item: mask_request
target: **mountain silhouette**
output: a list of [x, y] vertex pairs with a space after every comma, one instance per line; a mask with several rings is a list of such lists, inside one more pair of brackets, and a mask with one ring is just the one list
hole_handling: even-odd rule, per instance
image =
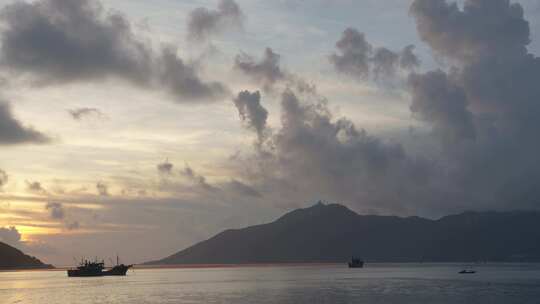
[[34, 257], [25, 254], [19, 250], [4, 243], [0, 242], [0, 269], [4, 270], [9, 269], [27, 269], [50, 268], [54, 268], [50, 265], [44, 264], [38, 259]]
[[540, 261], [540, 212], [467, 212], [434, 220], [417, 217], [408, 217], [360, 215], [341, 205], [319, 203], [309, 208], [298, 209], [288, 213], [271, 223], [232, 230], [226, 230], [207, 240], [201, 242], [161, 260], [151, 262], [147, 264], [224, 264], [271, 263], [344, 262], [357, 255], [369, 262], [465, 262], [488, 261]]

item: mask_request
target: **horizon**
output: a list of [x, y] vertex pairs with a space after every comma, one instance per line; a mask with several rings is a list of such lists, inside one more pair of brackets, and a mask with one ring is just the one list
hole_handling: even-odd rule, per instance
[[[235, 228], [225, 228], [221, 231], [204, 239], [197, 240], [185, 247], [160, 257], [158, 259], [142, 261], [134, 264], [133, 265], [143, 269], [162, 268], [222, 268], [239, 267], [262, 266], [262, 267], [276, 265], [274, 266], [287, 265], [291, 266], [298, 265], [334, 265], [341, 264], [347, 261], [320, 261], [298, 262], [260, 262], [238, 263], [190, 263], [186, 264], [180, 263], [176, 264], [162, 263], [162, 261], [177, 254], [210, 240], [225, 232], [234, 231], [240, 231], [257, 226], [263, 226], [270, 225], [295, 212], [304, 211], [315, 208], [336, 206], [345, 208], [345, 210], [352, 212], [360, 218], [365, 217], [377, 217], [407, 219], [418, 219], [427, 220], [433, 222], [438, 222], [449, 217], [463, 216], [468, 214], [485, 215], [494, 215], [538, 214], [540, 211], [536, 210], [525, 210], [495, 211], [464, 211], [459, 213], [446, 215], [439, 218], [429, 218], [414, 216], [379, 215], [375, 214], [363, 214], [357, 213], [346, 206], [338, 203], [333, 203], [319, 201], [306, 207], [290, 210], [269, 221], [257, 225]], [[405, 261], [398, 262], [394, 261], [388, 261], [384, 260], [369, 260], [370, 264], [437, 264], [453, 264], [462, 263], [466, 261], [423, 261], [419, 262]], [[74, 267], [78, 262], [74, 264], [48, 264], [53, 266], [50, 270], [63, 271]], [[528, 264], [540, 262], [530, 261], [489, 261], [490, 264], [521, 263]], [[109, 262], [114, 265], [110, 256], [105, 256], [101, 257], [94, 257], [98, 260]], [[488, 263], [488, 261], [479, 261], [475, 263]], [[10, 269], [13, 270], [29, 270], [26, 268], [20, 269]], [[76, 258], [87, 259], [84, 256]], [[48, 261], [42, 261], [46, 266]], [[74, 261], [77, 259], [73, 257]]]
[[269, 223], [293, 210], [309, 207], [314, 201], [337, 202], [358, 214], [438, 219], [467, 212], [540, 212], [540, 142], [538, 138], [540, 107], [540, 2], [536, 0], [428, 0], [356, 1], [170, 0], [44, 0], [26, 1], [0, 0], [0, 241], [51, 264], [70, 265], [73, 257], [118, 254], [131, 264], [157, 260], [227, 230]]

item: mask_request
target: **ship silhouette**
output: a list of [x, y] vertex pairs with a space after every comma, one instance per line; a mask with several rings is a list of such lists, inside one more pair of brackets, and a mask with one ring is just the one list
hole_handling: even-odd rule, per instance
[[350, 268], [363, 268], [364, 264], [364, 261], [358, 258], [354, 257], [352, 257], [350, 262], [348, 262], [349, 269]]
[[127, 272], [133, 265], [120, 264], [118, 256], [116, 265], [108, 269], [106, 269], [104, 261], [97, 261], [97, 258], [93, 261], [83, 259], [76, 268], [67, 270], [68, 277], [89, 277], [112, 276], [125, 276]]

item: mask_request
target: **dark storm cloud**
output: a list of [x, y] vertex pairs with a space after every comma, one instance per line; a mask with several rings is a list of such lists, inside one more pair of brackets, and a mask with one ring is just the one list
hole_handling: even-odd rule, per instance
[[538, 208], [540, 167], [536, 160], [540, 150], [540, 141], [536, 134], [540, 127], [540, 87], [537, 82], [540, 77], [540, 59], [526, 50], [530, 40], [530, 31], [521, 5], [507, 0], [466, 0], [461, 8], [455, 3], [442, 0], [415, 0], [411, 6], [411, 13], [416, 19], [418, 31], [422, 40], [428, 44], [437, 55], [447, 60], [452, 66], [450, 72], [434, 71], [421, 75], [411, 75], [413, 106], [425, 121], [429, 121], [435, 130], [443, 127], [455, 137], [470, 138], [475, 134], [474, 139], [443, 149], [446, 165], [451, 170], [447, 175], [462, 194], [465, 202], [510, 208]]
[[410, 70], [415, 68], [421, 63], [413, 52], [414, 46], [410, 45], [406, 47], [400, 52], [395, 52], [384, 47], [374, 48], [366, 39], [365, 34], [360, 32], [354, 28], [347, 28], [342, 34], [341, 38], [337, 41], [336, 46], [338, 52], [331, 55], [329, 59], [336, 71], [357, 78], [365, 80], [373, 74], [374, 79], [378, 80], [395, 76], [399, 69], [406, 70]]
[[285, 78], [286, 76], [280, 67], [280, 55], [276, 53], [270, 48], [266, 48], [263, 57], [258, 61], [251, 56], [244, 53], [236, 56], [235, 61], [235, 68], [241, 71], [252, 78], [260, 84], [264, 86], [265, 90], [269, 90], [276, 82]]
[[155, 53], [150, 45], [138, 39], [134, 33], [130, 22], [122, 14], [106, 12], [98, 0], [41, 0], [32, 3], [18, 2], [5, 6], [0, 13], [0, 17], [3, 24], [1, 49], [2, 53], [0, 62], [5, 69], [20, 73], [31, 74], [39, 84], [60, 83], [91, 80], [100, 80], [110, 77], [120, 78], [143, 87], [156, 87], [164, 89], [175, 96], [179, 103], [195, 99], [214, 99], [224, 93], [223, 85], [215, 83], [207, 83], [200, 79], [193, 67], [184, 63], [177, 55], [175, 50], [166, 47], [160, 52]]
[[250, 128], [256, 131], [260, 142], [264, 139], [268, 115], [268, 111], [261, 105], [261, 95], [259, 91], [253, 92], [243, 91], [238, 94], [238, 96], [233, 100], [235, 105], [238, 110], [241, 120]]
[[44, 134], [28, 126], [24, 126], [21, 122], [14, 117], [9, 104], [0, 101], [0, 145], [9, 145], [31, 143], [40, 144], [50, 142], [50, 138]]
[[[401, 146], [397, 144], [386, 143], [375, 137], [368, 135], [365, 130], [359, 129], [350, 121], [345, 118], [334, 120], [330, 112], [324, 103], [302, 103], [292, 91], [285, 91], [282, 96], [282, 126], [274, 139], [279, 160], [282, 166], [294, 180], [304, 177], [308, 177], [314, 182], [313, 189], [326, 189], [330, 193], [337, 194], [341, 192], [351, 194], [358, 199], [377, 201], [400, 187], [395, 182], [400, 179], [407, 177], [411, 181], [415, 180], [422, 171], [416, 171], [416, 164], [407, 158]], [[382, 191], [375, 191], [378, 187], [386, 188]], [[359, 189], [357, 185], [363, 185], [363, 190]], [[390, 204], [397, 202], [386, 202]]]
[[95, 108], [82, 107], [82, 108], [71, 109], [67, 111], [73, 119], [79, 121], [85, 118], [94, 116], [95, 117], [105, 117], [105, 115], [99, 109]]
[[421, 38], [425, 41], [437, 52], [444, 56], [455, 59], [468, 61], [480, 59], [483, 55], [496, 54], [506, 56], [516, 53], [524, 55], [526, 51], [525, 46], [530, 43], [530, 32], [528, 22], [524, 19], [522, 6], [517, 3], [512, 3], [508, 0], [466, 0], [461, 10], [456, 2], [449, 2], [445, 0], [417, 0], [412, 3], [410, 10], [412, 14], [416, 19], [418, 32]]
[[540, 74], [540, 59], [528, 53], [526, 48], [530, 41], [528, 23], [523, 16], [523, 10], [520, 5], [506, 0], [467, 0], [461, 9], [454, 3], [448, 3], [442, 0], [432, 1], [416, 0], [411, 7], [411, 13], [416, 17], [418, 31], [422, 39], [431, 46], [436, 53], [455, 62], [456, 66], [452, 74], [453, 82], [460, 87], [477, 117], [482, 116], [483, 120], [489, 119], [492, 124], [496, 121], [497, 128], [517, 128], [524, 136], [537, 125], [535, 116], [540, 112], [540, 89], [536, 82]]
[[108, 185], [102, 182], [98, 182], [96, 185], [96, 189], [99, 195], [102, 196], [109, 196]]
[[168, 175], [172, 174], [172, 172], [174, 165], [167, 160], [165, 160], [165, 162], [158, 164], [157, 167], [158, 173], [166, 175]]
[[354, 123], [345, 118], [334, 118], [327, 105], [327, 100], [311, 91], [301, 93], [286, 88], [281, 97], [281, 123], [256, 152], [256, 157], [239, 160], [250, 168], [244, 168], [248, 172], [245, 179], [250, 181], [250, 187], [260, 193], [279, 193], [280, 203], [299, 201], [323, 196], [338, 201], [359, 205], [363, 208], [369, 208], [388, 211], [402, 211], [409, 206], [402, 205], [403, 200], [421, 199], [431, 168], [422, 160], [409, 157], [401, 145], [384, 141], [368, 134], [365, 130], [357, 128]]
[[472, 115], [467, 108], [468, 104], [467, 98], [463, 89], [452, 83], [444, 72], [439, 70], [429, 72], [425, 74], [410, 74], [408, 83], [410, 87], [412, 98], [411, 111], [417, 118], [431, 123], [438, 134], [449, 141], [454, 142], [464, 138], [475, 138], [475, 132]]
[[6, 67], [22, 71], [40, 74], [43, 81], [68, 81], [108, 76], [116, 74], [136, 82], [148, 82], [146, 78], [151, 70], [151, 52], [146, 45], [136, 40], [128, 20], [120, 14], [106, 14], [99, 1], [87, 0], [70, 1], [66, 0], [42, 0], [32, 3], [18, 2], [5, 6], [0, 14], [4, 27], [2, 35], [2, 64]]
[[45, 208], [48, 212], [49, 210], [50, 218], [58, 220], [63, 219], [64, 219], [65, 215], [65, 212], [62, 204], [60, 203], [54, 202], [50, 202], [46, 204]]
[[242, 27], [244, 16], [238, 4], [233, 0], [220, 0], [216, 10], [211, 10], [201, 7], [197, 8], [190, 13], [188, 21], [188, 38], [193, 41], [203, 41], [207, 39], [212, 35], [223, 31], [228, 28], [234, 27], [238, 28]]
[[456, 5], [440, 1], [415, 1], [410, 10], [417, 19], [417, 27], [422, 39], [429, 44], [436, 53], [455, 61], [458, 69], [456, 82], [464, 88], [472, 106], [484, 112], [494, 112], [518, 125], [529, 123], [533, 120], [532, 116], [540, 110], [540, 88], [536, 81], [540, 74], [540, 59], [527, 52], [527, 46], [530, 42], [528, 22], [524, 19], [523, 10], [519, 4], [503, 0], [483, 1], [477, 0], [465, 2], [462, 11]]

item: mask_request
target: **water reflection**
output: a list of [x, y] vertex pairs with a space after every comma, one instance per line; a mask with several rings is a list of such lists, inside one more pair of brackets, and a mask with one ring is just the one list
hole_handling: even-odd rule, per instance
[[489, 265], [479, 266], [477, 275], [465, 276], [457, 274], [459, 267], [455, 265], [385, 265], [381, 264], [362, 269], [349, 269], [343, 266], [282, 267], [194, 269], [150, 269], [133, 271], [126, 277], [67, 278], [64, 272], [52, 271], [0, 273], [0, 297], [2, 303], [189, 303], [336, 303], [463, 303], [518, 304], [537, 303], [540, 298], [540, 267], [536, 265]]

